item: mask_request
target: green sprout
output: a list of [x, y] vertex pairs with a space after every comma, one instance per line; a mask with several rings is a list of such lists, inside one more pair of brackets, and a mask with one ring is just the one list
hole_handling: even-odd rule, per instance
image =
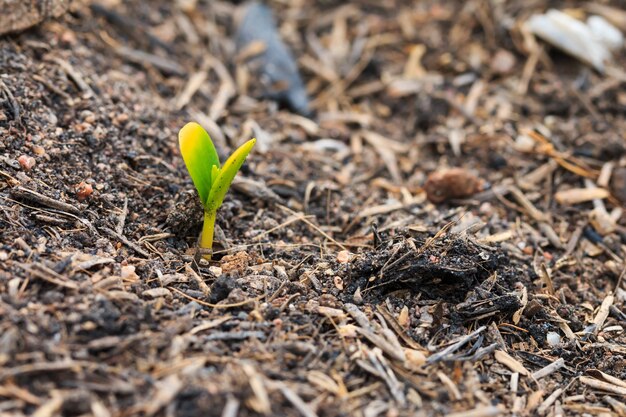
[[[255, 144], [257, 139], [251, 139], [235, 150], [221, 168], [218, 155], [214, 145], [208, 134], [198, 123], [190, 122], [179, 131], [179, 144], [182, 156], [188, 171], [197, 190], [204, 209], [204, 222], [200, 242], [200, 248], [212, 249], [216, 212], [221, 205], [228, 190], [234, 178]], [[209, 260], [212, 255], [209, 254], [204, 257]]]

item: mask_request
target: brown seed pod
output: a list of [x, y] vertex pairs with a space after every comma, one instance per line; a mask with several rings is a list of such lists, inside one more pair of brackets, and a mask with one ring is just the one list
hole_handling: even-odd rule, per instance
[[424, 186], [429, 201], [436, 203], [440, 203], [452, 199], [465, 198], [471, 196], [476, 193], [483, 190], [485, 186], [485, 181], [477, 177], [467, 170], [459, 168], [451, 168], [434, 172], [430, 174]]

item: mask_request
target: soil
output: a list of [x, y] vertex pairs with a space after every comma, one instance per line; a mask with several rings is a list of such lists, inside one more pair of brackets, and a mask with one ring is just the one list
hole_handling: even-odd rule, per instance
[[[83, 5], [60, 18], [0, 40], [0, 416], [365, 416], [626, 415], [626, 346], [623, 278], [626, 237], [625, 201], [626, 55], [619, 50], [605, 74], [600, 74], [525, 33], [521, 24], [528, 16], [556, 6], [583, 17], [592, 6], [619, 25], [618, 2], [469, 1], [270, 1], [282, 38], [293, 52], [310, 100], [310, 118], [299, 115], [260, 92], [261, 83], [235, 46], [237, 3], [217, 1], [107, 1], [95, 6]], [[204, 261], [197, 248], [203, 213], [178, 149], [177, 131], [192, 119], [209, 129], [222, 157], [254, 135], [258, 141], [218, 214], [213, 260]]]

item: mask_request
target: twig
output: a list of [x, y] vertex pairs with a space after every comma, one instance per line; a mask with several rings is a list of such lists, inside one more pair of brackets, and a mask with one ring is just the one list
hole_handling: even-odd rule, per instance
[[51, 60], [57, 64], [74, 82], [84, 94], [84, 98], [89, 98], [95, 95], [94, 91], [92, 89], [89, 85], [83, 78], [81, 74], [75, 70], [73, 66], [66, 60], [64, 60], [59, 57], [53, 57]]
[[39, 82], [44, 86], [54, 93], [65, 99], [70, 106], [73, 102], [72, 97], [64, 91], [53, 84], [46, 79], [42, 76], [38, 74], [33, 74], [33, 79]]
[[0, 91], [5, 98], [9, 103], [10, 109], [13, 114], [14, 119], [21, 122], [21, 115], [20, 106], [10, 90], [2, 80], [0, 80]]
[[623, 396], [626, 396], [626, 388], [602, 381], [590, 377], [584, 376], [580, 376], [580, 382], [592, 388], [612, 393]]
[[123, 58], [131, 62], [145, 66], [152, 66], [167, 74], [170, 74], [182, 77], [186, 75], [185, 69], [179, 64], [174, 61], [143, 51], [127, 47], [119, 44], [118, 46], [114, 47], [114, 51]]
[[125, 224], [126, 218], [128, 214], [128, 199], [125, 195], [124, 201], [124, 205], [120, 214], [118, 218], [118, 223], [116, 226], [115, 230], [118, 234], [122, 234]]
[[560, 389], [555, 390], [549, 397], [545, 399], [543, 403], [538, 407], [537, 412], [537, 413], [541, 415], [545, 413], [547, 410], [557, 399], [563, 392], [564, 391], [562, 388], [558, 388]]
[[438, 370], [437, 375], [444, 386], [448, 389], [449, 393], [449, 397], [454, 400], [458, 401], [462, 399], [462, 396], [458, 388], [454, 382], [446, 375], [442, 372]]
[[510, 370], [519, 374], [525, 375], [529, 375], [531, 373], [524, 366], [521, 362], [514, 358], [504, 351], [500, 350], [495, 350], [495, 360], [504, 365], [510, 369]]
[[262, 297], [258, 297], [250, 299], [245, 300], [241, 302], [229, 304], [212, 304], [191, 296], [178, 289], [170, 286], [167, 288], [175, 292], [190, 300], [194, 301], [201, 305], [213, 308], [220, 309], [232, 308], [239, 307], [252, 303], [258, 302]]
[[363, 369], [380, 378], [387, 384], [390, 392], [396, 401], [401, 406], [405, 406], [406, 400], [403, 389], [404, 389], [403, 384], [400, 383], [382, 355], [381, 351], [377, 349], [366, 351], [368, 362], [364, 360], [357, 360], [357, 364]]
[[186, 106], [190, 101], [195, 94], [199, 89], [205, 82], [208, 76], [207, 71], [203, 69], [199, 70], [201, 71], [196, 72], [190, 76], [185, 86], [181, 92], [177, 96], [174, 100], [176, 109], [179, 110]]
[[610, 310], [610, 306], [613, 305], [615, 297], [611, 293], [605, 297], [602, 303], [598, 312], [594, 318], [593, 323], [593, 333], [597, 333], [602, 327], [604, 323], [608, 317]]
[[146, 258], [150, 258], [150, 254], [144, 250], [139, 246], [127, 238], [123, 235], [111, 229], [103, 226], [100, 230], [102, 231], [110, 237], [120, 240], [120, 241], [140, 255]]
[[300, 396], [284, 384], [279, 382], [275, 384], [277, 384], [278, 388], [287, 400], [305, 417], [317, 417], [317, 414], [304, 402]]
[[18, 198], [26, 199], [33, 202], [41, 204], [41, 205], [77, 215], [81, 214], [81, 211], [76, 207], [70, 204], [48, 197], [37, 192], [20, 186], [15, 188], [11, 189], [10, 193], [13, 197]]
[[235, 398], [236, 397], [229, 396], [225, 405], [222, 411], [221, 417], [237, 417], [238, 409], [239, 411], [240, 401]]
[[76, 290], [80, 287], [74, 282], [69, 280], [43, 265], [37, 264], [28, 265], [24, 264], [15, 264], [19, 267], [32, 275], [45, 281], [68, 289]]
[[542, 378], [551, 374], [564, 366], [565, 362], [563, 358], [559, 358], [559, 359], [535, 372], [531, 374], [531, 378], [538, 380]]
[[484, 407], [479, 407], [472, 410], [464, 411], [453, 413], [447, 414], [448, 417], [494, 417], [498, 416], [502, 414], [503, 410], [495, 406], [482, 406]]
[[626, 405], [622, 402], [619, 401], [607, 395], [603, 397], [603, 400], [607, 403], [617, 412], [620, 417], [625, 417], [626, 415]]
[[427, 359], [426, 363], [433, 363], [445, 359], [447, 355], [453, 353], [459, 349], [473, 338], [485, 330], [487, 326], [482, 326], [469, 334], [460, 338], [459, 340], [446, 348], [440, 352], [432, 355]]

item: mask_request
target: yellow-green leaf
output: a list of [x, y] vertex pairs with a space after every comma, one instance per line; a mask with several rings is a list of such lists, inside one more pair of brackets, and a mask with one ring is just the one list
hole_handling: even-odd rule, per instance
[[196, 188], [199, 194], [202, 204], [206, 205], [214, 179], [216, 178], [212, 175], [215, 166], [218, 170], [220, 166], [219, 158], [214, 145], [206, 131], [198, 123], [190, 122], [185, 125], [179, 132], [179, 144], [181, 153], [189, 173]]
[[224, 197], [237, 173], [256, 142], [256, 139], [251, 139], [242, 145], [229, 157], [220, 170], [212, 185], [206, 205], [206, 210], [217, 210], [223, 202]]

